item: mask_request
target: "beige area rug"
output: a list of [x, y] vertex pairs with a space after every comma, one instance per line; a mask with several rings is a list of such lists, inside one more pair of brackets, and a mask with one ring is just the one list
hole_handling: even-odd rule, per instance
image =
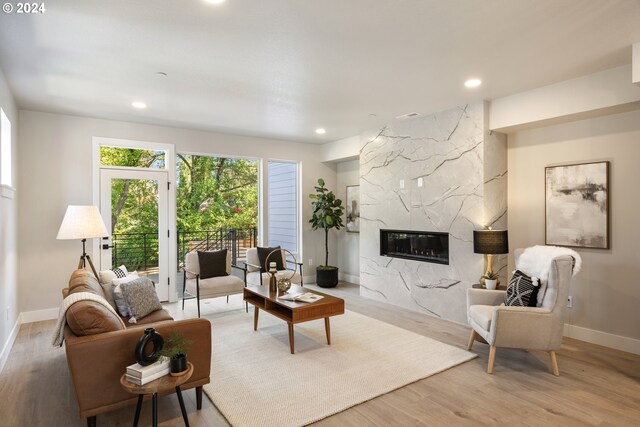
[[295, 355], [290, 354], [286, 323], [262, 311], [257, 332], [253, 332], [253, 313], [247, 313], [211, 318], [213, 339], [211, 383], [204, 386], [205, 393], [233, 426], [302, 426], [324, 418], [368, 400], [475, 358], [475, 354], [353, 312], [331, 318], [331, 345], [327, 346], [323, 319], [295, 325]]

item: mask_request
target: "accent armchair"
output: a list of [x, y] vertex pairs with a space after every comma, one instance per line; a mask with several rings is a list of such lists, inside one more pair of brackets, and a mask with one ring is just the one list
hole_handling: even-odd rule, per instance
[[[538, 307], [501, 306], [505, 299], [505, 291], [497, 290], [467, 289], [467, 310], [468, 322], [472, 329], [468, 344], [469, 351], [476, 340], [488, 343], [490, 348], [487, 373], [492, 374], [497, 347], [517, 348], [548, 351], [554, 375], [560, 376], [555, 351], [560, 348], [563, 334], [563, 313], [569, 290], [574, 263], [574, 257], [566, 255], [551, 258], [546, 290]], [[518, 248], [515, 252], [517, 269], [519, 258], [524, 250]]]
[[[246, 259], [247, 273], [246, 278], [247, 284], [256, 285], [269, 285], [270, 276], [269, 273], [261, 273], [261, 264], [258, 255], [257, 248], [251, 248], [246, 251]], [[291, 282], [303, 286], [303, 277], [302, 272], [303, 264], [286, 259], [286, 252], [281, 250], [282, 253], [283, 265], [288, 266], [294, 265], [293, 269], [283, 270], [279, 270], [276, 274], [276, 278], [287, 277], [291, 276], [291, 272], [294, 271], [294, 274], [291, 278]], [[268, 261], [272, 261], [276, 255], [275, 253]], [[300, 272], [298, 274], [298, 266]]]
[[[198, 316], [200, 319], [200, 299], [214, 298], [226, 295], [228, 304], [230, 295], [238, 294], [242, 294], [247, 280], [247, 269], [231, 264], [231, 251], [227, 251], [226, 258], [226, 276], [213, 277], [204, 279], [200, 278], [200, 266], [198, 253], [194, 251], [185, 254], [185, 263], [184, 272], [182, 308], [184, 310], [185, 299], [197, 298]], [[231, 274], [232, 267], [242, 271], [244, 280]], [[248, 304], [245, 303], [246, 309], [248, 313]]]

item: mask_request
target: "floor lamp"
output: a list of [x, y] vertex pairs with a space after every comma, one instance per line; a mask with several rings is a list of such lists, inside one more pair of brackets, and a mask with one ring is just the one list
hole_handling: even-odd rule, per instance
[[78, 269], [86, 267], [86, 263], [88, 262], [97, 279], [98, 275], [90, 257], [86, 252], [86, 240], [92, 238], [107, 237], [108, 233], [103, 220], [97, 207], [92, 205], [87, 206], [69, 205], [67, 209], [56, 238], [60, 240], [81, 239], [82, 243], [83, 251], [78, 265]]

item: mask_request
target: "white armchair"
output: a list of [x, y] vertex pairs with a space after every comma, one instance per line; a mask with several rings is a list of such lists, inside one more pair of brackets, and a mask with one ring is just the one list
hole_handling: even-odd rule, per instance
[[[563, 313], [569, 290], [575, 260], [572, 256], [562, 255], [550, 259], [550, 266], [547, 281], [547, 287], [539, 307], [526, 307], [500, 306], [504, 301], [506, 292], [498, 290], [467, 289], [467, 308], [468, 322], [472, 329], [468, 344], [469, 351], [476, 340], [484, 341], [490, 345], [487, 373], [492, 374], [497, 347], [517, 348], [548, 351], [554, 375], [560, 376], [555, 351], [560, 348], [563, 332]], [[515, 250], [516, 268], [520, 270], [518, 262], [523, 250]]]
[[[227, 296], [227, 303], [229, 300], [229, 295], [242, 294], [243, 290], [246, 285], [246, 269], [231, 264], [231, 251], [227, 251], [226, 260], [226, 276], [213, 277], [204, 279], [200, 279], [200, 267], [198, 254], [195, 250], [185, 255], [182, 309], [184, 310], [185, 303], [185, 299], [197, 298], [198, 316], [200, 318], [200, 300], [207, 298], [214, 298], [222, 296]], [[243, 271], [244, 280], [231, 274], [232, 267]], [[246, 309], [248, 313], [248, 304], [245, 303]]]
[[[260, 273], [261, 268], [257, 248], [251, 248], [246, 251], [246, 263], [247, 273], [246, 278], [247, 284], [258, 285], [269, 285], [270, 276], [269, 273]], [[291, 282], [303, 286], [302, 263], [295, 262], [287, 259], [286, 257], [286, 253], [283, 249], [282, 252], [283, 265], [288, 266], [294, 265], [291, 269], [281, 270], [276, 273], [276, 278], [279, 279], [282, 277], [290, 277], [292, 272], [294, 273], [291, 278]], [[274, 261], [275, 254], [271, 256], [270, 261]]]

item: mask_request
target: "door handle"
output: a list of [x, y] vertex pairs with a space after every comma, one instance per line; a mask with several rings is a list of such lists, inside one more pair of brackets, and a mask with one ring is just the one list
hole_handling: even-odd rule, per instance
[[102, 247], [103, 250], [106, 250], [114, 247], [113, 245], [105, 244], [103, 244]]

